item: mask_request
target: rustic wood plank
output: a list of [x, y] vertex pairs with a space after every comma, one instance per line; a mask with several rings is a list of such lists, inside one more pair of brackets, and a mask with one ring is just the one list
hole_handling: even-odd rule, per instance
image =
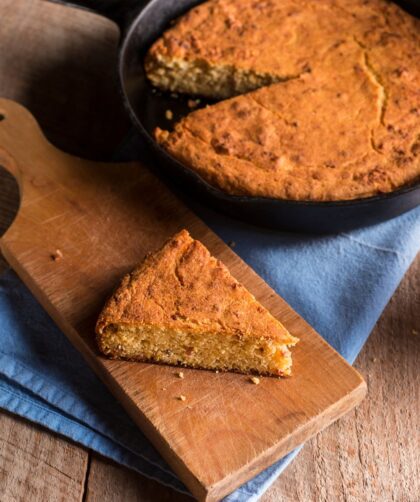
[[39, 0], [2, 0], [0, 7], [0, 37], [1, 43], [0, 66], [0, 96], [13, 99], [25, 105], [36, 116], [47, 136], [54, 144], [67, 151], [90, 158], [108, 158], [125, 134], [129, 123], [117, 92], [116, 70], [118, 30], [111, 21], [86, 11]]
[[27, 422], [3, 412], [0, 415], [0, 476], [1, 500], [5, 502], [14, 501], [24, 501], [39, 502], [52, 501], [75, 502], [81, 500], [83, 494], [86, 468], [88, 457], [87, 452], [72, 443]]
[[192, 498], [174, 491], [154, 481], [141, 476], [134, 472], [96, 454], [92, 454], [88, 481], [85, 502], [132, 502], [136, 501], [147, 502], [192, 502]]

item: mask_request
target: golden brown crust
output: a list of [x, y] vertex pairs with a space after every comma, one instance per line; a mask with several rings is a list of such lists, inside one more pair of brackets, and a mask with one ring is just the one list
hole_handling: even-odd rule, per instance
[[[194, 8], [183, 16], [154, 43], [148, 52], [145, 63], [148, 73], [157, 59], [190, 61], [213, 66], [224, 65], [253, 71], [260, 74], [269, 73], [283, 79], [294, 78], [308, 71], [312, 61], [319, 58], [338, 29], [338, 22], [329, 11], [331, 2], [323, 0], [315, 2], [300, 0], [210, 0]], [[310, 30], [304, 28], [310, 21]]]
[[152, 47], [149, 58], [163, 53], [164, 57], [206, 61], [210, 65], [226, 64], [293, 78], [193, 112], [177, 124], [173, 133], [157, 129], [156, 138], [168, 152], [196, 171], [211, 184], [230, 194], [317, 201], [354, 199], [392, 191], [420, 178], [420, 22], [393, 4], [380, 0], [321, 0], [314, 2], [299, 0], [212, 0], [194, 9]]
[[97, 322], [96, 331], [99, 337], [110, 324], [144, 325], [199, 333], [203, 331], [223, 333], [227, 335], [247, 336], [268, 338], [286, 345], [293, 345], [298, 341], [239, 283], [234, 279], [223, 264], [210, 255], [209, 251], [198, 241], [193, 239], [186, 230], [182, 230], [167, 242], [160, 251], [146, 258], [144, 262], [130, 274], [125, 277], [119, 287], [106, 304]]

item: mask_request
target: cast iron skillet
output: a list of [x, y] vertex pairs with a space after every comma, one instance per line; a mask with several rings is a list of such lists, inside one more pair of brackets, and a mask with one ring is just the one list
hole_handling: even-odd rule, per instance
[[[148, 82], [143, 67], [144, 56], [150, 46], [168, 26], [170, 22], [200, 2], [200, 0], [91, 0], [75, 0], [81, 7], [93, 10], [115, 21], [120, 28], [121, 34], [118, 67], [118, 74], [124, 103], [140, 135], [148, 141], [160, 173], [201, 200], [219, 210], [248, 222], [278, 229], [318, 233], [336, 232], [373, 224], [395, 217], [419, 205], [420, 201], [420, 181], [413, 185], [393, 192], [363, 199], [337, 202], [314, 202], [279, 200], [270, 198], [227, 195], [205, 182], [199, 175], [170, 156], [154, 141], [152, 133], [157, 125], [170, 128], [170, 124], [165, 117], [165, 111], [169, 109], [173, 111], [176, 119], [191, 111], [187, 105], [187, 97], [180, 96], [176, 98], [167, 93], [156, 92]], [[420, 17], [420, 0], [409, 0], [399, 3], [412, 14]]]

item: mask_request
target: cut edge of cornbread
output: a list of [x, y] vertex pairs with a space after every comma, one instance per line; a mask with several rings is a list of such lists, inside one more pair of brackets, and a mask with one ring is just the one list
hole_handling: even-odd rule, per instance
[[98, 342], [101, 352], [111, 358], [145, 362], [149, 362], [203, 369], [223, 371], [232, 371], [246, 374], [253, 373], [265, 375], [290, 376], [292, 363], [291, 353], [287, 345], [262, 337], [229, 335], [224, 332], [191, 332], [166, 328], [159, 326], [127, 325], [116, 323], [106, 325], [98, 337]]
[[165, 91], [176, 92], [215, 99], [223, 99], [246, 93], [271, 84], [297, 78], [301, 75], [277, 75], [270, 73], [260, 73], [253, 70], [227, 64], [211, 64], [203, 59], [192, 60], [166, 57], [159, 54], [151, 53], [146, 57], [145, 66], [147, 76], [154, 86]]
[[289, 347], [299, 342], [234, 278], [223, 264], [210, 255], [209, 251], [198, 241], [191, 238], [187, 231], [183, 230], [171, 238], [160, 250], [146, 258], [142, 264], [124, 278], [121, 284], [107, 302], [97, 322], [96, 329], [98, 347], [103, 354], [111, 358], [175, 365], [213, 370], [283, 376], [290, 376], [292, 361]]

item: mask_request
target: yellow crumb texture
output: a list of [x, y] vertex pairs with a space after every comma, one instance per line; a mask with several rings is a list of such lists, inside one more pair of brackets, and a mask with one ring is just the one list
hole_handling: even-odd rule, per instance
[[63, 258], [63, 254], [61, 250], [60, 249], [56, 249], [54, 253], [51, 256], [52, 260], [54, 261], [58, 261], [62, 259]]

